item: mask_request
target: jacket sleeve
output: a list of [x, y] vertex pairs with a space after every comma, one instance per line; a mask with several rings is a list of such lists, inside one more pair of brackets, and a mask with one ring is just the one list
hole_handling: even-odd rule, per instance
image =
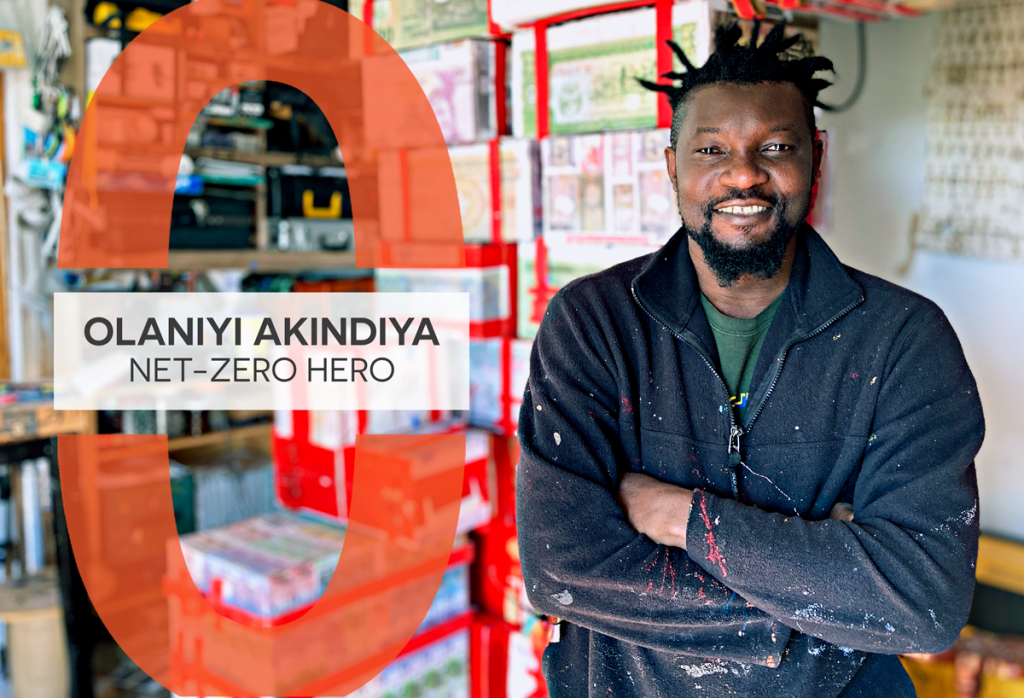
[[520, 555], [528, 598], [538, 611], [629, 643], [656, 650], [776, 666], [792, 630], [756, 608], [699, 568], [681, 549], [658, 545], [632, 529], [616, 497], [620, 477], [630, 468], [619, 424], [619, 410], [630, 411], [629, 398], [621, 396], [608, 343], [562, 290], [552, 301], [533, 347], [530, 372], [519, 424], [521, 454], [517, 477], [517, 514]]
[[855, 485], [853, 522], [809, 521], [768, 512], [697, 490], [688, 523], [687, 549], [693, 561], [764, 610], [802, 632], [847, 648], [883, 653], [940, 652], [952, 645], [966, 621], [973, 593], [978, 534], [978, 498], [973, 460], [981, 445], [985, 426], [976, 387], [954, 332], [942, 312], [935, 308], [909, 321], [890, 352], [877, 399], [873, 427]]

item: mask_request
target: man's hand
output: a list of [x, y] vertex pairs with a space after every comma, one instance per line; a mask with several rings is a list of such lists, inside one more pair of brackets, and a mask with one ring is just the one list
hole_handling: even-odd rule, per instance
[[853, 521], [854, 517], [854, 513], [852, 505], [840, 502], [834, 505], [830, 512], [829, 519], [840, 521]]
[[624, 476], [619, 488], [619, 500], [631, 525], [636, 531], [645, 535], [656, 543], [686, 549], [687, 521], [693, 494], [691, 490], [662, 482], [650, 476], [638, 473], [629, 473]]
[[[692, 498], [692, 490], [665, 483], [642, 473], [627, 473], [621, 482], [618, 497], [630, 524], [638, 532], [645, 535], [656, 543], [686, 549], [687, 522]], [[852, 505], [840, 502], [831, 509], [829, 519], [840, 521], [853, 521]]]

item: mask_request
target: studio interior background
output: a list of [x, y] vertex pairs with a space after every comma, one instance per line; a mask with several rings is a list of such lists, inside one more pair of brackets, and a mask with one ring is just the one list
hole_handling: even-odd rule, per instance
[[[979, 384], [988, 436], [977, 459], [982, 537], [971, 622], [949, 653], [903, 657], [921, 698], [1024, 696], [1024, 427], [1021, 418], [1024, 273], [1024, 1], [1012, 0], [705, 0], [599, 3], [586, 0], [341, 0], [337, 5], [364, 21], [400, 52], [428, 96], [449, 146], [467, 246], [466, 270], [356, 269], [347, 171], [336, 135], [315, 102], [296, 89], [239, 72], [235, 88], [213, 92], [205, 87], [220, 68], [192, 55], [168, 60], [156, 49], [109, 73], [123, 48], [164, 15], [180, 18], [170, 37], [197, 32], [285, 57], [322, 12], [318, 0], [221, 0], [219, 14], [194, 12], [181, 0], [0, 0], [0, 169], [0, 534], [0, 692], [19, 697], [160, 696], [169, 692], [138, 665], [171, 667], [201, 695], [256, 695], [230, 659], [231, 633], [221, 630], [204, 653], [189, 656], [190, 607], [174, 600], [180, 575], [188, 574], [230, 622], [268, 627], [305, 610], [323, 594], [345, 536], [346, 465], [358, 433], [466, 433], [467, 453], [458, 537], [437, 597], [418, 633], [388, 668], [353, 696], [546, 697], [539, 661], [552, 627], [526, 600], [516, 544], [514, 484], [518, 450], [515, 433], [532, 341], [549, 298], [568, 281], [657, 249], [678, 227], [662, 151], [668, 141], [667, 110], [630, 79], [662, 73], [657, 41], [672, 36], [697, 62], [707, 58], [716, 25], [763, 13], [762, 34], [780, 19], [836, 65], [835, 84], [820, 97], [836, 109], [818, 111], [828, 147], [811, 222], [844, 263], [922, 293], [939, 304], [957, 332]], [[53, 411], [53, 293], [72, 291], [275, 292], [462, 291], [472, 294], [471, 409], [463, 413], [168, 410]], [[179, 162], [167, 269], [62, 269], [56, 262], [69, 159], [97, 141], [127, 157], [163, 142], [166, 109], [184, 97], [205, 103]], [[67, 538], [55, 438], [61, 434], [96, 434], [87, 455], [106, 478], [87, 510], [93, 545], [118, 552], [108, 570], [79, 570]], [[140, 633], [160, 636], [146, 662], [122, 652], [92, 607], [82, 576], [134, 574], [167, 580], [159, 597], [119, 597], [118, 612]], [[139, 535], [150, 513], [127, 502], [154, 485], [165, 441], [132, 451], [119, 436], [166, 434], [175, 516], [189, 570], [171, 569], [164, 549]], [[301, 658], [286, 657], [273, 642], [252, 650], [268, 666], [282, 665], [276, 695], [319, 695], [348, 676], [333, 651], [314, 647]], [[406, 574], [385, 593], [354, 592], [337, 612], [364, 613], [381, 637], [336, 639], [370, 653], [386, 650], [388, 617], [418, 580]], [[95, 133], [80, 133], [82, 114], [102, 79], [117, 87], [94, 105], [103, 114]], [[305, 594], [274, 583], [281, 575], [305, 580]], [[267, 14], [259, 28], [243, 20], [251, 4]], [[221, 595], [244, 586], [249, 597]]]

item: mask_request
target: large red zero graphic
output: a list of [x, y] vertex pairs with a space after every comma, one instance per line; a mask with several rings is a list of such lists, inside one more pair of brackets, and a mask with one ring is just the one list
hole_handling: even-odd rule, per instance
[[[254, 80], [278, 81], [301, 89], [320, 106], [337, 136], [348, 173], [354, 219], [357, 267], [455, 267], [464, 265], [461, 223], [453, 174], [440, 128], [421, 87], [393, 49], [362, 22], [318, 0], [198, 0], [156, 21], [120, 53], [87, 108], [69, 173], [59, 254], [61, 268], [166, 268], [173, 189], [186, 137], [201, 109], [213, 95], [237, 83]], [[93, 436], [60, 436], [59, 459], [64, 506], [75, 560], [96, 610], [119, 645], [145, 671], [177, 695], [282, 696], [346, 695], [377, 675], [412, 639], [438, 588], [454, 539], [462, 481], [464, 437], [451, 435], [432, 442], [430, 477], [410, 475], [408, 449], [420, 448], [402, 436], [361, 437], [357, 450], [349, 526], [337, 571], [320, 601], [301, 617], [275, 627], [259, 627], [222, 612], [200, 593], [186, 569], [174, 524], [166, 436]], [[423, 510], [410, 518], [410, 502]]]

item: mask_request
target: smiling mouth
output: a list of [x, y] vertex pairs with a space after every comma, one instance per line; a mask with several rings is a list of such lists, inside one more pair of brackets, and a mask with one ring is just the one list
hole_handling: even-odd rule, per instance
[[715, 213], [723, 213], [732, 215], [751, 216], [760, 214], [770, 210], [769, 206], [754, 205], [746, 206], [734, 206], [727, 206], [715, 209]]

